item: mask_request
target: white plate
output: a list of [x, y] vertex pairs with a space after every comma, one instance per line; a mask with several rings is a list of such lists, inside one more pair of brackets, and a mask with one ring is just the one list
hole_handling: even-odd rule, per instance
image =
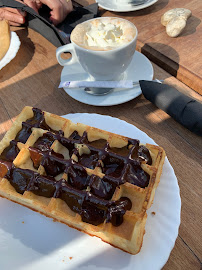
[[6, 54], [0, 62], [0, 70], [10, 62], [16, 55], [20, 47], [20, 43], [21, 44], [18, 36], [15, 32], [11, 32], [11, 40], [9, 48]]
[[[180, 220], [181, 201], [180, 199], [178, 182], [173, 169], [166, 157], [160, 183], [157, 189], [152, 207], [147, 211], [148, 215], [142, 249], [138, 255], [131, 255], [113, 247], [96, 237], [91, 237], [84, 233], [78, 231], [58, 222], [53, 222], [52, 219], [46, 217], [17, 204], [11, 202], [0, 197], [0, 270], [45, 270], [43, 269], [56, 270], [78, 269], [81, 270], [93, 270], [97, 269], [102, 270], [160, 270], [166, 262], [175, 243], [177, 237]], [[134, 126], [121, 120], [107, 116], [92, 114], [71, 114], [64, 116], [74, 122], [79, 122], [93, 126], [133, 138], [138, 138], [143, 142], [154, 143], [154, 141], [143, 132]], [[153, 216], [151, 212], [157, 213]]]
[[116, 0], [96, 0], [99, 6], [107, 10], [117, 12], [127, 12], [139, 10], [146, 8], [152, 5], [158, 1], [159, 0], [148, 0], [146, 3], [139, 5], [136, 6], [132, 4], [122, 4], [116, 3]]
[[[110, 106], [124, 103], [133, 99], [140, 95], [142, 93], [139, 85], [133, 88], [121, 91], [120, 90], [116, 90], [106, 95], [100, 96], [96, 96], [88, 94], [84, 92], [83, 88], [73, 89], [64, 88], [67, 94], [76, 100], [89, 105], [102, 106]], [[152, 65], [148, 58], [142, 54], [136, 51], [132, 60], [129, 66], [125, 72], [123, 79], [136, 81], [141, 80], [152, 80], [154, 74]], [[61, 76], [61, 81], [89, 80], [89, 76], [78, 62], [71, 65], [65, 66], [62, 71]]]

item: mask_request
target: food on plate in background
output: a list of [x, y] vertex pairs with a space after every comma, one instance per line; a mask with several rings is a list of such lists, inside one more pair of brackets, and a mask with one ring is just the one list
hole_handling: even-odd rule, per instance
[[8, 21], [4, 20], [0, 20], [0, 60], [3, 59], [3, 58], [6, 54], [9, 48], [10, 44], [11, 37], [10, 28]]

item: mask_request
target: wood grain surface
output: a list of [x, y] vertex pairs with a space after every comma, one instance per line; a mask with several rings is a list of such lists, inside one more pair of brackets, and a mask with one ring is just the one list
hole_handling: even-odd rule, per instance
[[[13, 28], [18, 35], [21, 41], [21, 46], [15, 58], [5, 67], [0, 72], [0, 140], [11, 125], [13, 120], [20, 112], [25, 105], [33, 106], [60, 115], [71, 113], [96, 113], [113, 116], [126, 121], [136, 126], [140, 129], [148, 134], [154, 141], [165, 149], [168, 158], [171, 164], [174, 169], [179, 183], [182, 202], [181, 223], [177, 240], [168, 261], [163, 269], [167, 270], [184, 269], [200, 269], [202, 257], [202, 235], [201, 231], [202, 217], [202, 199], [202, 139], [182, 126], [148, 101], [142, 95], [126, 103], [110, 107], [98, 107], [86, 105], [74, 100], [66, 94], [63, 89], [58, 89], [62, 68], [57, 62], [55, 55], [55, 47], [39, 34], [33, 31], [22, 28]], [[154, 69], [154, 78], [165, 79], [165, 83], [172, 84], [181, 91], [197, 99], [202, 103], [202, 96], [198, 94], [170, 74], [152, 62]]]
[[[107, 11], [101, 8], [100, 8], [102, 16], [120, 16], [133, 22], [136, 26], [138, 30], [138, 37], [137, 48], [152, 61], [191, 88], [201, 94], [202, 94], [202, 37], [202, 0], [159, 0], [155, 4], [145, 9], [137, 11], [121, 13]], [[188, 19], [186, 27], [182, 33], [177, 38], [171, 38], [166, 34], [165, 27], [161, 25], [161, 16], [167, 11], [174, 8], [186, 8], [191, 10], [192, 16]], [[81, 0], [76, 0], [81, 3], [94, 3], [94, 0], [83, 1]]]

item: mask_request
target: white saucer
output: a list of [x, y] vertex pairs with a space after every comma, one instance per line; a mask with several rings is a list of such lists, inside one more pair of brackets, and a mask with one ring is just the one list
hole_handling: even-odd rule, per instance
[[[137, 97], [142, 93], [139, 85], [131, 89], [122, 90], [122, 91], [117, 89], [106, 95], [100, 96], [95, 96], [88, 94], [84, 92], [83, 88], [73, 89], [64, 88], [67, 94], [76, 100], [89, 105], [100, 106], [110, 106], [124, 103], [133, 99]], [[127, 80], [139, 81], [140, 80], [152, 80], [154, 75], [153, 68], [151, 62], [147, 58], [147, 57], [137, 51], [136, 51], [132, 60], [129, 66], [125, 72], [124, 79]], [[89, 80], [89, 75], [86, 73], [78, 62], [71, 65], [65, 66], [62, 71], [61, 76], [61, 81]]]
[[121, 4], [121, 5], [117, 3], [116, 4], [116, 0], [110, 0], [112, 1], [106, 0], [96, 0], [99, 6], [107, 10], [117, 12], [127, 12], [139, 10], [146, 8], [152, 5], [158, 1], [159, 0], [149, 0], [145, 3], [144, 4], [135, 6], [136, 5], [130, 4]]
[[18, 36], [15, 32], [11, 32], [11, 40], [9, 48], [6, 54], [0, 62], [0, 70], [5, 66], [14, 58], [15, 58], [16, 55], [20, 47], [21, 42], [20, 41]]

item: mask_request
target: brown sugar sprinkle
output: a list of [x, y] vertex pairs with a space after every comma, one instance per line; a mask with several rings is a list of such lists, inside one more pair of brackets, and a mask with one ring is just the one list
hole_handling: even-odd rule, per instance
[[152, 215], [155, 215], [157, 213], [155, 212], [151, 212]]

